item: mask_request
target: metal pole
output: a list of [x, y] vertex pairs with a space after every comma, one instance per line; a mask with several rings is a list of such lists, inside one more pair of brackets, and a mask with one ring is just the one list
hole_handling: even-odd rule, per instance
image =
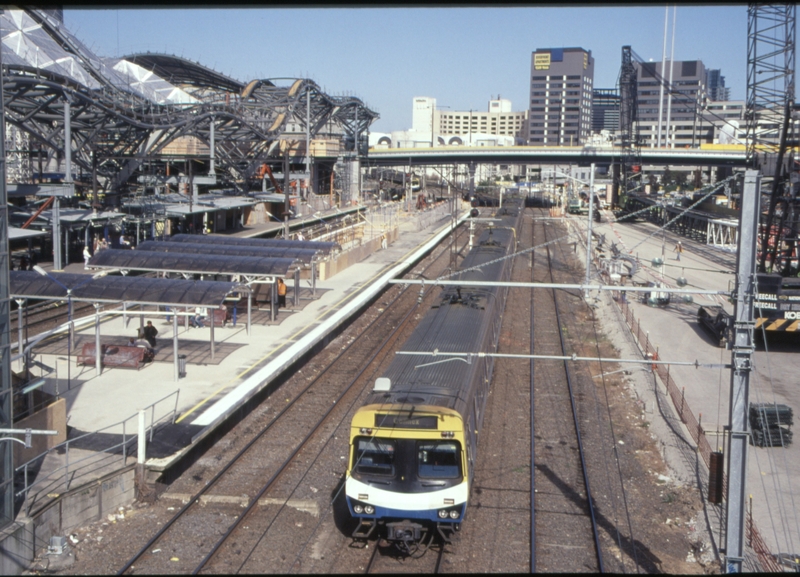
[[210, 157], [209, 176], [215, 176], [215, 119], [212, 117], [210, 124]]
[[248, 292], [247, 303], [247, 335], [250, 336], [251, 334], [251, 323], [252, 301], [252, 295]]
[[[591, 256], [592, 231], [594, 196], [594, 173], [595, 165], [593, 162], [590, 166], [589, 201], [588, 224], [587, 244], [586, 265], [586, 270], [585, 283], [588, 285], [590, 281]], [[584, 297], [588, 298], [588, 290], [584, 292]]]
[[299, 307], [299, 301], [300, 279], [300, 272], [299, 268], [296, 268], [294, 274], [294, 286], [293, 305], [295, 308]]
[[275, 322], [276, 312], [276, 300], [277, 286], [274, 278], [271, 285], [270, 294], [270, 320]]
[[749, 382], [754, 350], [754, 313], [756, 240], [758, 226], [761, 180], [761, 176], [757, 170], [747, 170], [745, 176], [739, 229], [740, 233], [737, 266], [734, 323], [732, 354], [732, 367], [729, 412], [728, 486], [725, 561], [726, 572], [742, 572], [744, 537], [747, 454], [749, 435], [748, 427]]
[[[310, 182], [311, 178], [310, 169], [310, 90], [306, 89], [306, 94], [306, 146], [305, 169], [307, 180], [307, 189], [310, 189]], [[306, 197], [308, 200], [308, 195], [306, 192]]]
[[70, 109], [71, 105], [70, 101], [67, 97], [64, 101], [64, 143], [65, 165], [65, 174], [64, 183], [73, 183], [71, 171], [72, 167], [71, 142], [71, 113]]
[[284, 155], [284, 238], [288, 239], [290, 230], [289, 225], [289, 210], [290, 206], [289, 189], [290, 184], [289, 175], [289, 158], [288, 147]]
[[211, 309], [210, 322], [210, 341], [211, 359], [214, 360], [215, 358], [215, 315], [216, 309]]
[[60, 198], [56, 196], [53, 203], [52, 220], [52, 236], [53, 248], [54, 270], [62, 270], [61, 236], [60, 219]]
[[179, 365], [178, 328], [178, 323], [177, 314], [173, 314], [173, 354], [174, 376], [174, 381], [178, 382], [180, 377], [179, 374]]
[[96, 376], [100, 376], [102, 373], [102, 353], [100, 339], [100, 316], [99, 312], [100, 308], [100, 303], [93, 303], [95, 308], [95, 335], [96, 369]]
[[145, 410], [140, 410], [138, 414], [138, 441], [137, 460], [137, 464], [142, 465], [145, 463], [146, 457], [146, 421]]
[[317, 268], [317, 264], [316, 260], [312, 260], [311, 267], [312, 267], [311, 271], [312, 289], [312, 298], [316, 298], [316, 288]]

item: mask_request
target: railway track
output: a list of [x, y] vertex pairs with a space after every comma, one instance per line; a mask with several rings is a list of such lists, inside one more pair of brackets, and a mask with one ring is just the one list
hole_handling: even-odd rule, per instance
[[[534, 489], [535, 541], [531, 562], [532, 570], [540, 572], [590, 571], [604, 572], [604, 564], [581, 434], [580, 406], [582, 394], [575, 390], [570, 367], [566, 361], [537, 361], [531, 376], [534, 387], [534, 451], [536, 456], [532, 482]], [[531, 334], [535, 354], [560, 356], [569, 354], [564, 335], [565, 328], [560, 309], [566, 307], [566, 299], [571, 299], [573, 307], [576, 296], [560, 295], [553, 289], [533, 290], [532, 314], [535, 326]], [[564, 259], [553, 255], [549, 246], [544, 249], [545, 257], [534, 256], [532, 275], [534, 282], [564, 282], [568, 267]], [[556, 226], [555, 221], [539, 220], [534, 224], [533, 241], [537, 245], [549, 240], [548, 228]]]
[[[220, 452], [213, 458], [225, 463], [206, 481], [209, 471], [188, 470], [185, 483], [178, 482], [169, 490], [187, 503], [118, 571], [141, 573], [255, 572], [328, 571], [321, 567], [337, 561], [314, 558], [319, 539], [338, 541], [333, 549], [348, 549], [353, 555], [341, 560], [351, 567], [353, 562], [367, 566], [366, 552], [344, 546], [348, 539], [346, 505], [342, 512], [343, 498], [338, 497], [343, 480], [347, 450], [349, 416], [391, 356], [395, 343], [411, 330], [416, 319], [414, 302], [428, 306], [436, 294], [430, 290], [423, 296], [398, 286], [387, 290], [388, 303], [382, 300], [356, 321], [355, 335], [343, 334], [326, 349], [326, 367], [317, 370], [304, 368], [293, 378], [303, 386], [282, 387], [269, 406], [243, 430], [250, 437], [232, 458]], [[447, 267], [451, 251], [448, 246], [412, 275], [436, 275]], [[280, 401], [293, 390], [284, 407]], [[171, 551], [170, 556], [153, 553]], [[300, 375], [303, 370], [316, 374]]]

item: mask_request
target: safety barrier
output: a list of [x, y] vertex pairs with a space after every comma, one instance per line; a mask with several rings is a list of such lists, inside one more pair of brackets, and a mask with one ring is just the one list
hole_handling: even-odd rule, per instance
[[[664, 384], [676, 409], [681, 420], [686, 426], [706, 466], [710, 467], [712, 449], [701, 423], [701, 418], [696, 418], [693, 412], [685, 400], [684, 388], [679, 388], [670, 374], [670, 365], [656, 364], [654, 369]], [[776, 560], [776, 556], [771, 552], [761, 536], [752, 517], [751, 508], [746, 514], [746, 532], [748, 543], [757, 556], [761, 565], [761, 570], [767, 572], [781, 572], [782, 568]], [[618, 294], [615, 300], [628, 326], [636, 340], [645, 358], [658, 360], [658, 347], [654, 347], [650, 341], [648, 332], [643, 333], [640, 321], [636, 318], [627, 301]], [[727, 496], [727, 476], [723, 474], [723, 486], [722, 495]]]
[[[138, 419], [138, 412], [124, 420], [99, 430], [78, 436], [53, 447], [15, 469], [16, 478], [22, 480], [22, 488], [15, 493], [15, 498], [24, 500], [25, 515], [30, 515], [35, 506], [39, 508], [51, 500], [68, 491], [71, 487], [84, 484], [99, 476], [128, 465], [128, 458], [136, 456], [138, 432], [128, 432], [127, 422]], [[179, 389], [146, 407], [142, 410], [150, 413], [150, 425], [144, 429], [151, 443], [156, 428], [168, 421], [173, 424], [176, 420]], [[156, 406], [175, 396], [174, 407], [156, 420]], [[57, 464], [51, 471], [42, 471], [45, 461], [50, 456]], [[76, 451], [89, 452], [73, 461]], [[118, 430], [121, 425], [123, 433], [110, 433], [111, 430]]]

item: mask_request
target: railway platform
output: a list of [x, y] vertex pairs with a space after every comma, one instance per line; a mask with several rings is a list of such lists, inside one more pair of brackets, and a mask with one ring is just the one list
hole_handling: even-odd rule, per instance
[[[288, 286], [287, 309], [280, 308], [276, 320], [270, 321], [269, 311], [253, 311], [250, 336], [241, 313], [235, 326], [215, 327], [213, 355], [210, 346], [210, 328], [192, 328], [181, 318], [178, 327], [179, 355], [184, 357], [186, 375], [176, 379], [173, 353], [173, 324], [167, 311], [144, 307], [143, 322], [151, 321], [158, 331], [155, 359], [137, 369], [104, 368], [98, 376], [95, 365], [77, 365], [77, 353], [85, 342], [94, 342], [94, 316], [76, 324], [74, 345], [68, 350], [66, 336], [40, 345], [36, 360], [56, 370], [45, 378], [44, 391], [65, 401], [70, 446], [49, 452], [31, 472], [31, 490], [27, 501], [47, 499], [135, 463], [134, 453], [141, 411], [148, 434], [145, 463], [149, 479], [155, 479], [203, 440], [251, 399], [364, 306], [387, 285], [389, 279], [401, 274], [451, 231], [451, 214], [445, 204], [401, 220], [395, 241], [328, 279], [316, 283], [315, 297], [307, 281], [300, 286], [299, 306], [293, 307], [293, 286]], [[102, 319], [102, 343], [122, 345], [135, 336], [140, 325], [138, 312], [132, 308], [129, 315], [111, 315]], [[65, 272], [87, 273], [82, 263], [65, 266]], [[69, 486], [58, 488], [66, 477], [70, 479]], [[52, 483], [41, 481], [53, 476]]]
[[[604, 249], [609, 254], [611, 243], [615, 243], [623, 255], [636, 258], [641, 265], [631, 281], [640, 284], [662, 282], [672, 288], [692, 288], [728, 291], [733, 287], [736, 253], [669, 232], [664, 233], [653, 223], [639, 221], [634, 223], [614, 222], [609, 212], [603, 212], [602, 223], [593, 223], [593, 234], [605, 236]], [[785, 448], [748, 447], [747, 491], [750, 496], [754, 522], [772, 553], [796, 553], [800, 543], [800, 533], [794, 496], [800, 489], [800, 447], [795, 443]], [[702, 305], [720, 305], [732, 314], [734, 306], [722, 295], [694, 295], [690, 303], [674, 294], [667, 306], [651, 306], [637, 298], [636, 293], [627, 293], [627, 303], [639, 326], [639, 332], [663, 361], [696, 361], [702, 365], [722, 365], [731, 363], [731, 351], [719, 347], [712, 336], [697, 322], [697, 310]], [[728, 423], [731, 377], [729, 369], [683, 366], [670, 366], [669, 375], [680, 390], [682, 407], [675, 407], [675, 412], [690, 409], [698, 421], [713, 451], [724, 451], [724, 426]], [[754, 361], [755, 369], [750, 388], [750, 403], [786, 404], [797, 410], [800, 406], [800, 391], [796, 386], [797, 354], [800, 350], [800, 342], [796, 335], [787, 334], [776, 343], [757, 344]], [[695, 448], [687, 452], [678, 445], [695, 446], [689, 431], [676, 419], [679, 436], [669, 433], [661, 438], [662, 452], [673, 453], [672, 466], [676, 465], [675, 480], [681, 483], [706, 485], [709, 473], [701, 466], [702, 473], [693, 473], [700, 461]], [[646, 364], [638, 368], [626, 367], [650, 389], [636, 392], [644, 409], [644, 418], [651, 422], [659, 419], [659, 398], [663, 402], [667, 397], [663, 384]], [[584, 239], [588, 225], [586, 217], [568, 217]], [[679, 240], [684, 248], [679, 260], [674, 248]], [[606, 320], [619, 316], [609, 312], [617, 305], [609, 304]], [[719, 514], [720, 506], [707, 505], [708, 512]], [[623, 339], [620, 332], [616, 334], [620, 346]]]

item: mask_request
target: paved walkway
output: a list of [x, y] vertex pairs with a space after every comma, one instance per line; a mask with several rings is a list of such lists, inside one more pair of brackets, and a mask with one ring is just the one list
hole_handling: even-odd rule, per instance
[[[734, 280], [736, 254], [670, 233], [662, 233], [656, 225], [647, 222], [609, 223], [609, 213], [604, 213], [603, 223], [593, 223], [595, 234], [605, 234], [606, 248], [613, 241], [624, 254], [637, 257], [642, 266], [633, 280], [640, 283], [662, 281], [671, 287], [678, 288], [677, 278], [684, 277], [690, 287], [713, 290], [729, 290]], [[784, 449], [749, 447], [748, 458], [747, 494], [752, 496], [754, 520], [772, 552], [800, 553], [800, 444], [795, 443]], [[695, 295], [691, 303], [674, 294], [667, 307], [652, 307], [638, 301], [635, 293], [628, 293], [628, 301], [652, 344], [658, 348], [659, 359], [666, 361], [698, 361], [702, 364], [725, 364], [731, 362], [731, 352], [717, 346], [713, 339], [696, 321], [698, 306], [706, 304], [722, 305], [732, 314], [733, 306], [725, 297]], [[722, 450], [723, 438], [721, 434], [728, 418], [731, 375], [729, 370], [673, 366], [669, 374], [684, 390], [686, 402], [696, 416], [701, 415], [701, 423], [714, 449]], [[800, 407], [800, 390], [797, 386], [797, 353], [800, 349], [800, 341], [790, 341], [771, 346], [768, 353], [759, 345], [755, 354], [755, 369], [750, 388], [750, 402], [785, 403], [797, 411]], [[674, 248], [679, 239], [685, 249], [678, 260]], [[586, 231], [586, 220], [570, 217], [573, 223]], [[662, 258], [665, 265], [652, 267], [654, 258]]]

